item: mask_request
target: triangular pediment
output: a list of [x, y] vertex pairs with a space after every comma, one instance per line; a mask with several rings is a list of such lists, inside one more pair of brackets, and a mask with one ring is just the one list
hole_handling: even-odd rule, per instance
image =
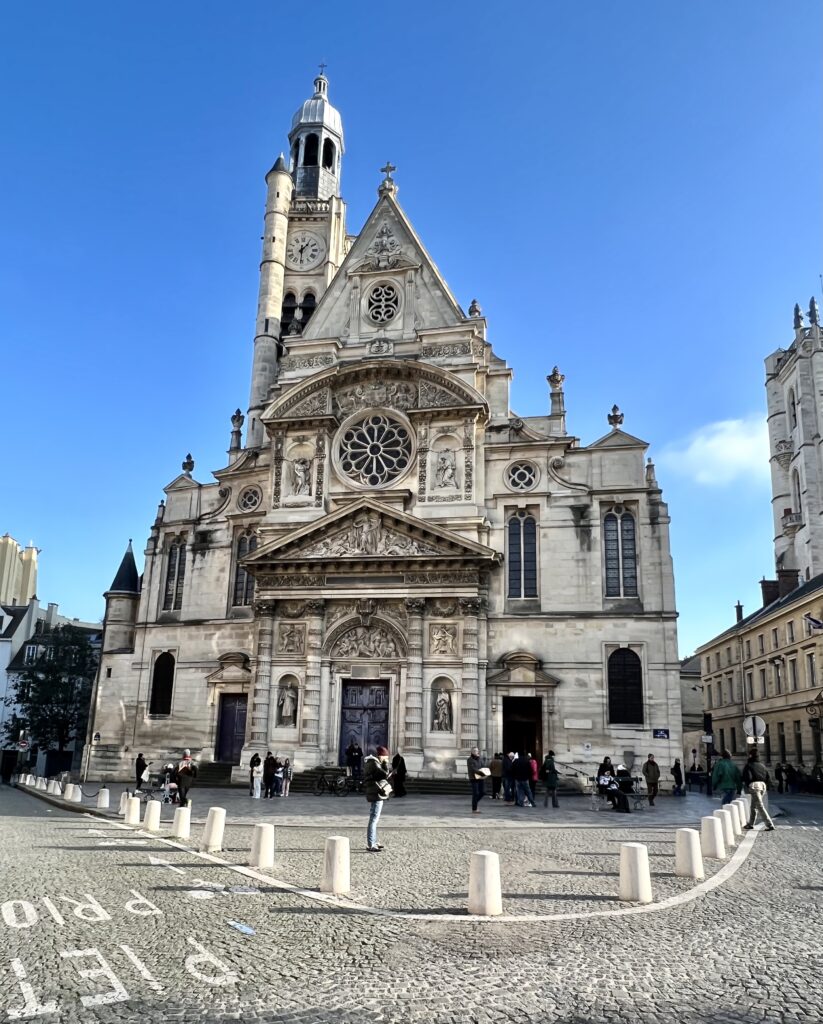
[[649, 447], [648, 443], [620, 429], [616, 429], [611, 431], [596, 441], [586, 447], [590, 449], [595, 448], [641, 448], [645, 449]]
[[[391, 193], [383, 193], [353, 244], [340, 269], [321, 299], [302, 337], [307, 340], [335, 337], [358, 336], [362, 333], [391, 335], [398, 332], [455, 326], [465, 321], [465, 315], [405, 214]], [[397, 291], [398, 305], [396, 317], [381, 324], [370, 322], [362, 314], [363, 303], [368, 303], [368, 293], [375, 284], [392, 284]]]
[[189, 475], [182, 473], [164, 488], [164, 492], [167, 494], [174, 491], [183, 491], [197, 489], [200, 485]]
[[243, 563], [251, 570], [299, 562], [317, 565], [328, 562], [441, 561], [498, 564], [503, 556], [487, 546], [468, 540], [441, 527], [391, 508], [371, 498], [362, 498], [313, 523], [263, 543]]

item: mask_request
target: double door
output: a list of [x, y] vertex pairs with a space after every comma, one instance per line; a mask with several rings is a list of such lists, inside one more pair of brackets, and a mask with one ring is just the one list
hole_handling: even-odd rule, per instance
[[382, 745], [388, 747], [389, 725], [389, 684], [385, 682], [355, 682], [344, 678], [342, 686], [341, 721], [339, 744], [339, 764], [345, 764], [345, 752], [351, 743], [359, 744], [363, 752], [364, 756], [374, 752], [377, 746]]

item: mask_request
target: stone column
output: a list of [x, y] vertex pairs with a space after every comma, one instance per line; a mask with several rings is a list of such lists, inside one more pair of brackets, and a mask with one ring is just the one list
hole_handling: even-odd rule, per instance
[[462, 684], [462, 705], [460, 735], [460, 747], [467, 750], [480, 745], [479, 726], [478, 634], [478, 617], [481, 606], [480, 598], [462, 598], [458, 601], [463, 621], [463, 661]]
[[321, 705], [321, 658], [323, 639], [324, 615], [325, 602], [321, 600], [311, 600], [306, 603], [308, 619], [306, 650], [306, 671], [302, 717], [302, 745], [319, 749], [320, 737], [320, 722], [325, 710]]
[[264, 750], [268, 739], [269, 713], [271, 695], [272, 657], [275, 611], [276, 606], [274, 601], [257, 601], [254, 606], [255, 615], [258, 620], [257, 651], [251, 709], [249, 717], [250, 724], [247, 729], [247, 746], [254, 750]]
[[488, 715], [489, 703], [486, 690], [486, 682], [488, 662], [488, 629], [487, 600], [481, 599], [478, 626], [478, 702], [479, 716], [478, 727], [479, 745], [482, 751], [490, 756], [493, 751], [499, 749], [495, 744], [488, 725]]
[[321, 758], [326, 761], [330, 755], [329, 746], [329, 738], [331, 733], [330, 722], [332, 710], [329, 697], [330, 693], [330, 663], [326, 660], [322, 660], [320, 668], [320, 695], [319, 742]]
[[414, 598], [405, 600], [405, 605], [408, 615], [408, 651], [406, 673], [406, 693], [404, 739], [405, 751], [411, 753], [421, 753], [423, 748], [422, 734], [423, 706], [422, 661], [423, 651], [423, 625], [422, 618], [425, 606], [425, 600]]

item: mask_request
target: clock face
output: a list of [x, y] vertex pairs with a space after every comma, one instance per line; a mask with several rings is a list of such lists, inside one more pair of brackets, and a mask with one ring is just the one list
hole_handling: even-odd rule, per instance
[[293, 235], [289, 241], [286, 250], [286, 260], [290, 269], [301, 271], [312, 269], [321, 262], [325, 254], [325, 246], [323, 240], [312, 232], [305, 230], [300, 230]]

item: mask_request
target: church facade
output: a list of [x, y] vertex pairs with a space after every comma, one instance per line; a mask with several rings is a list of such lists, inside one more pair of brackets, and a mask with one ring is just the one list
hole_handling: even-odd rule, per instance
[[509, 406], [512, 371], [494, 351], [477, 301], [464, 313], [400, 207], [391, 165], [385, 166], [376, 204], [358, 236], [347, 235], [340, 182], [344, 127], [322, 74], [292, 122], [289, 158], [281, 156], [269, 172], [249, 413], [235, 412], [227, 464], [210, 483], [197, 482], [190, 455], [161, 505], [147, 544], [141, 581], [129, 550], [108, 593], [104, 643], [87, 754], [87, 773], [102, 778], [127, 778], [137, 751], [158, 762], [188, 747], [201, 763], [216, 762], [239, 777], [253, 752], [278, 751], [299, 769], [341, 760], [350, 742], [401, 750], [411, 771], [432, 776], [462, 774], [469, 749], [556, 752], [558, 760], [590, 772], [603, 755], [639, 760], [653, 751], [664, 764], [680, 754], [680, 682], [668, 513], [643, 441], [622, 430], [623, 416], [614, 406], [606, 435], [585, 446], [567, 431], [563, 374], [548, 366], [546, 412], [518, 417]]

